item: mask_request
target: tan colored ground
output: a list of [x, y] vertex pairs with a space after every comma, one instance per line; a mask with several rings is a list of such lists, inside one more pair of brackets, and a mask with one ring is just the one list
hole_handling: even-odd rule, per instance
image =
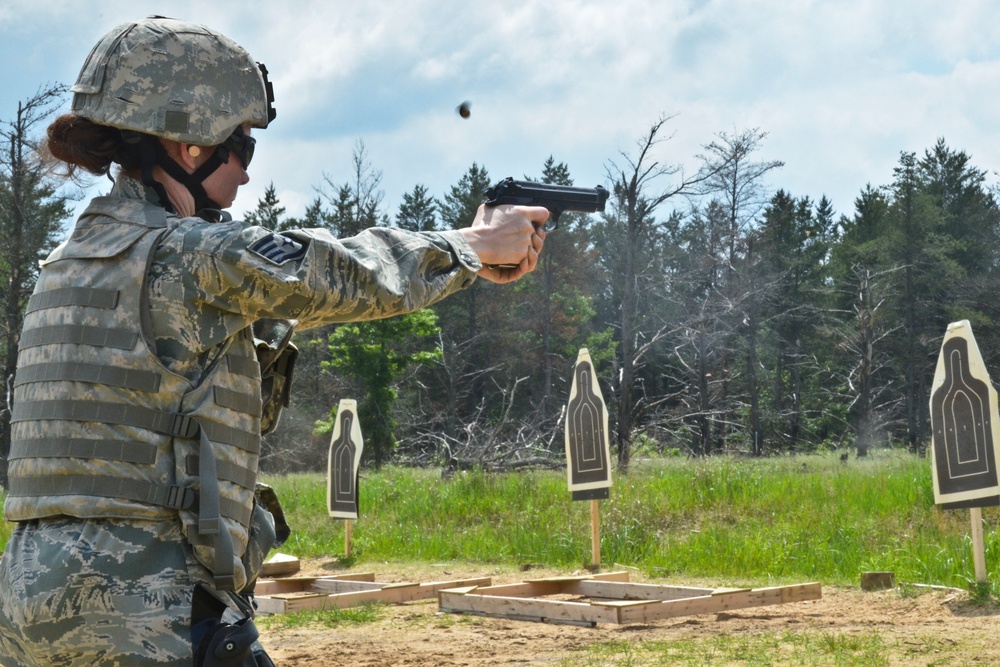
[[[378, 621], [359, 625], [343, 625], [332, 629], [313, 624], [303, 627], [276, 627], [264, 630], [262, 640], [279, 667], [334, 666], [370, 667], [386, 665], [417, 666], [584, 665], [734, 665], [757, 664], [790, 665], [1000, 665], [1000, 607], [974, 604], [967, 593], [951, 589], [915, 589], [862, 592], [859, 587], [824, 587], [822, 600], [663, 620], [641, 625], [602, 625], [592, 628], [439, 613], [436, 600], [389, 606]], [[408, 581], [425, 582], [489, 576], [498, 584], [530, 578], [578, 573], [535, 570], [524, 572], [456, 565], [401, 568], [387, 565], [383, 570], [363, 566], [354, 570], [375, 572], [377, 581]], [[302, 574], [330, 574], [330, 565], [306, 562]], [[711, 586], [722, 582], [657, 581], [678, 585]], [[643, 649], [653, 643], [670, 645], [669, 653]], [[831, 652], [821, 650], [834, 644], [842, 648], [835, 662]], [[715, 650], [721, 637], [727, 650]], [[632, 581], [643, 581], [641, 575], [633, 574]], [[746, 648], [742, 658], [738, 647]]]

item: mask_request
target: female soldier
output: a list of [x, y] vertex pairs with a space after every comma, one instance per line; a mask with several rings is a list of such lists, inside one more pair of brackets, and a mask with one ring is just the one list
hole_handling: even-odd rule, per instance
[[288, 398], [271, 370], [291, 355], [284, 345], [292, 328], [395, 315], [423, 307], [471, 284], [477, 274], [496, 283], [516, 280], [534, 268], [544, 240], [545, 209], [524, 207], [481, 208], [469, 229], [419, 234], [381, 227], [341, 241], [317, 229], [280, 233], [234, 221], [223, 210], [231, 205], [253, 156], [252, 128], [265, 128], [275, 116], [267, 70], [227, 37], [200, 25], [156, 17], [115, 27], [92, 50], [75, 85], [71, 111], [49, 126], [47, 150], [71, 167], [102, 175], [118, 164], [111, 194], [93, 199], [69, 238], [45, 260], [25, 317], [16, 375], [6, 520], [18, 522], [0, 564], [0, 663], [7, 665], [270, 665], [256, 640], [249, 594], [261, 562], [276, 538], [275, 520], [256, 483], [261, 432], [273, 427], [275, 406]]

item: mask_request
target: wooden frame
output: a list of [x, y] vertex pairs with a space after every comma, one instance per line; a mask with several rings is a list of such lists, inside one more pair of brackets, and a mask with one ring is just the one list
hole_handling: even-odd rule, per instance
[[[681, 616], [720, 612], [751, 607], [821, 599], [821, 584], [812, 583], [756, 589], [717, 589], [630, 583], [627, 571], [610, 573], [575, 577], [560, 577], [530, 580], [521, 583], [483, 587], [467, 587], [441, 590], [438, 594], [439, 608], [442, 612], [465, 613], [523, 620], [594, 627], [598, 623], [628, 624]], [[590, 600], [542, 599], [553, 595], [574, 596]]]
[[272, 580], [259, 580], [255, 587], [255, 599], [258, 611], [264, 613], [285, 613], [304, 610], [319, 610], [357, 606], [368, 602], [397, 603], [434, 598], [440, 590], [458, 587], [490, 586], [492, 581], [490, 577], [423, 583], [401, 582], [376, 582], [374, 573], [356, 573], [319, 577], [295, 577]]

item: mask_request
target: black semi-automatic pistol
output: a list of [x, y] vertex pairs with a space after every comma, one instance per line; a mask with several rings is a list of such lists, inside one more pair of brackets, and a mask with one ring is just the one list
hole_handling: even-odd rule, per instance
[[604, 210], [609, 193], [604, 187], [586, 188], [554, 185], [515, 180], [508, 177], [489, 188], [485, 193], [485, 205], [492, 206], [504, 204], [546, 207], [550, 212], [550, 217], [545, 227], [548, 232], [557, 228], [560, 215], [567, 211], [592, 213]]

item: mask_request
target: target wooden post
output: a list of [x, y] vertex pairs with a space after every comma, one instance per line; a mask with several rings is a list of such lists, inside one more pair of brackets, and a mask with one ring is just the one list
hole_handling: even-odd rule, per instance
[[345, 519], [345, 557], [350, 558], [352, 554], [352, 529], [353, 523], [351, 519]]
[[970, 509], [971, 527], [971, 538], [973, 550], [973, 556], [976, 581], [979, 583], [987, 583], [987, 576], [985, 560], [985, 548], [982, 515], [981, 507], [974, 507]]
[[591, 522], [592, 544], [592, 563], [594, 567], [599, 567], [601, 562], [600, 549], [600, 526], [599, 499], [591, 499]]

